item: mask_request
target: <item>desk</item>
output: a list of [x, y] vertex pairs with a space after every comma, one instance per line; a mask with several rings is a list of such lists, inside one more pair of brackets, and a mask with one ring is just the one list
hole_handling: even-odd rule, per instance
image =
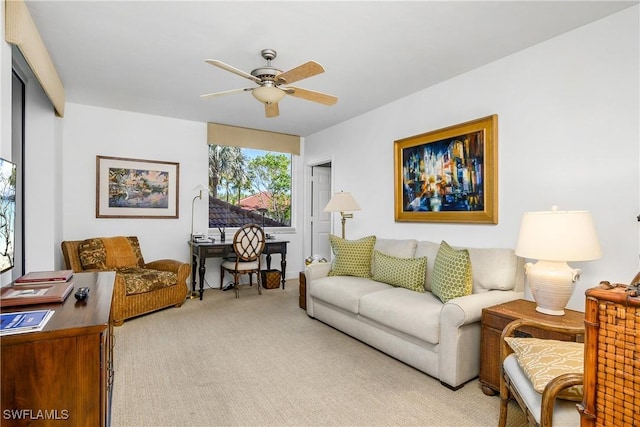
[[[234, 255], [232, 241], [227, 241], [208, 243], [202, 243], [188, 242], [192, 247], [193, 252], [192, 267], [192, 293], [196, 293], [196, 266], [199, 276], [199, 292], [200, 300], [203, 300], [204, 282], [204, 278], [206, 269], [205, 262], [207, 258], [221, 258]], [[271, 254], [278, 253], [281, 255], [281, 277], [283, 290], [285, 286], [286, 261], [287, 245], [290, 241], [276, 240], [267, 240], [263, 252], [266, 256], [267, 265], [267, 269], [271, 269]]]

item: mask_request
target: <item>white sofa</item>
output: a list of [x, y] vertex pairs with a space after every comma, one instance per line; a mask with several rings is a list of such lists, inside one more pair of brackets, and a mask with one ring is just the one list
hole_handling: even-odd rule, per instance
[[455, 390], [479, 375], [481, 330], [480, 324], [482, 308], [524, 297], [524, 260], [516, 256], [512, 249], [485, 248], [467, 248], [472, 267], [473, 287], [472, 294], [451, 299], [444, 303], [430, 291], [434, 263], [440, 244], [427, 241], [378, 239], [373, 250], [400, 258], [427, 257], [425, 285], [426, 292], [422, 293], [361, 277], [341, 276], [327, 276], [331, 268], [331, 263], [317, 263], [306, 266], [306, 309], [309, 316], [329, 325], [439, 380], [444, 385]]

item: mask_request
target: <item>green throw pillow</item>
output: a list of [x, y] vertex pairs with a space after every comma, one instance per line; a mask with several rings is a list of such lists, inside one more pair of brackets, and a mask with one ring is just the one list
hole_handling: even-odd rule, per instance
[[330, 276], [351, 276], [371, 278], [371, 264], [373, 249], [376, 240], [376, 236], [369, 236], [358, 240], [352, 241], [346, 240], [330, 234], [329, 239], [334, 255], [331, 268], [328, 274]]
[[435, 259], [431, 281], [431, 291], [435, 295], [444, 303], [454, 298], [471, 294], [473, 285], [472, 278], [472, 271], [469, 253], [467, 249], [457, 250], [452, 248], [444, 241], [442, 241]]
[[374, 250], [374, 265], [373, 280], [389, 284], [396, 287], [403, 287], [418, 292], [425, 293], [425, 284], [427, 257], [413, 258], [402, 258], [393, 256]]

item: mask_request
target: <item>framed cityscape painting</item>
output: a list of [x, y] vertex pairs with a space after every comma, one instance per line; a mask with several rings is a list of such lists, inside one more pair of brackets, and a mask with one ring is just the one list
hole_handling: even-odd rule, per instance
[[478, 119], [395, 141], [394, 149], [395, 221], [498, 224], [498, 161], [497, 114]]
[[178, 218], [179, 182], [179, 163], [162, 161], [133, 159], [102, 156], [96, 156], [96, 218]]

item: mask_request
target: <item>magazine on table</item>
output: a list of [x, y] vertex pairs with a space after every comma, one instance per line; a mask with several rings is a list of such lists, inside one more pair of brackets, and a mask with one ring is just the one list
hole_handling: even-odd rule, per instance
[[1, 320], [0, 325], [0, 336], [41, 331], [53, 315], [55, 310], [35, 310], [33, 311], [12, 312], [0, 313]]

